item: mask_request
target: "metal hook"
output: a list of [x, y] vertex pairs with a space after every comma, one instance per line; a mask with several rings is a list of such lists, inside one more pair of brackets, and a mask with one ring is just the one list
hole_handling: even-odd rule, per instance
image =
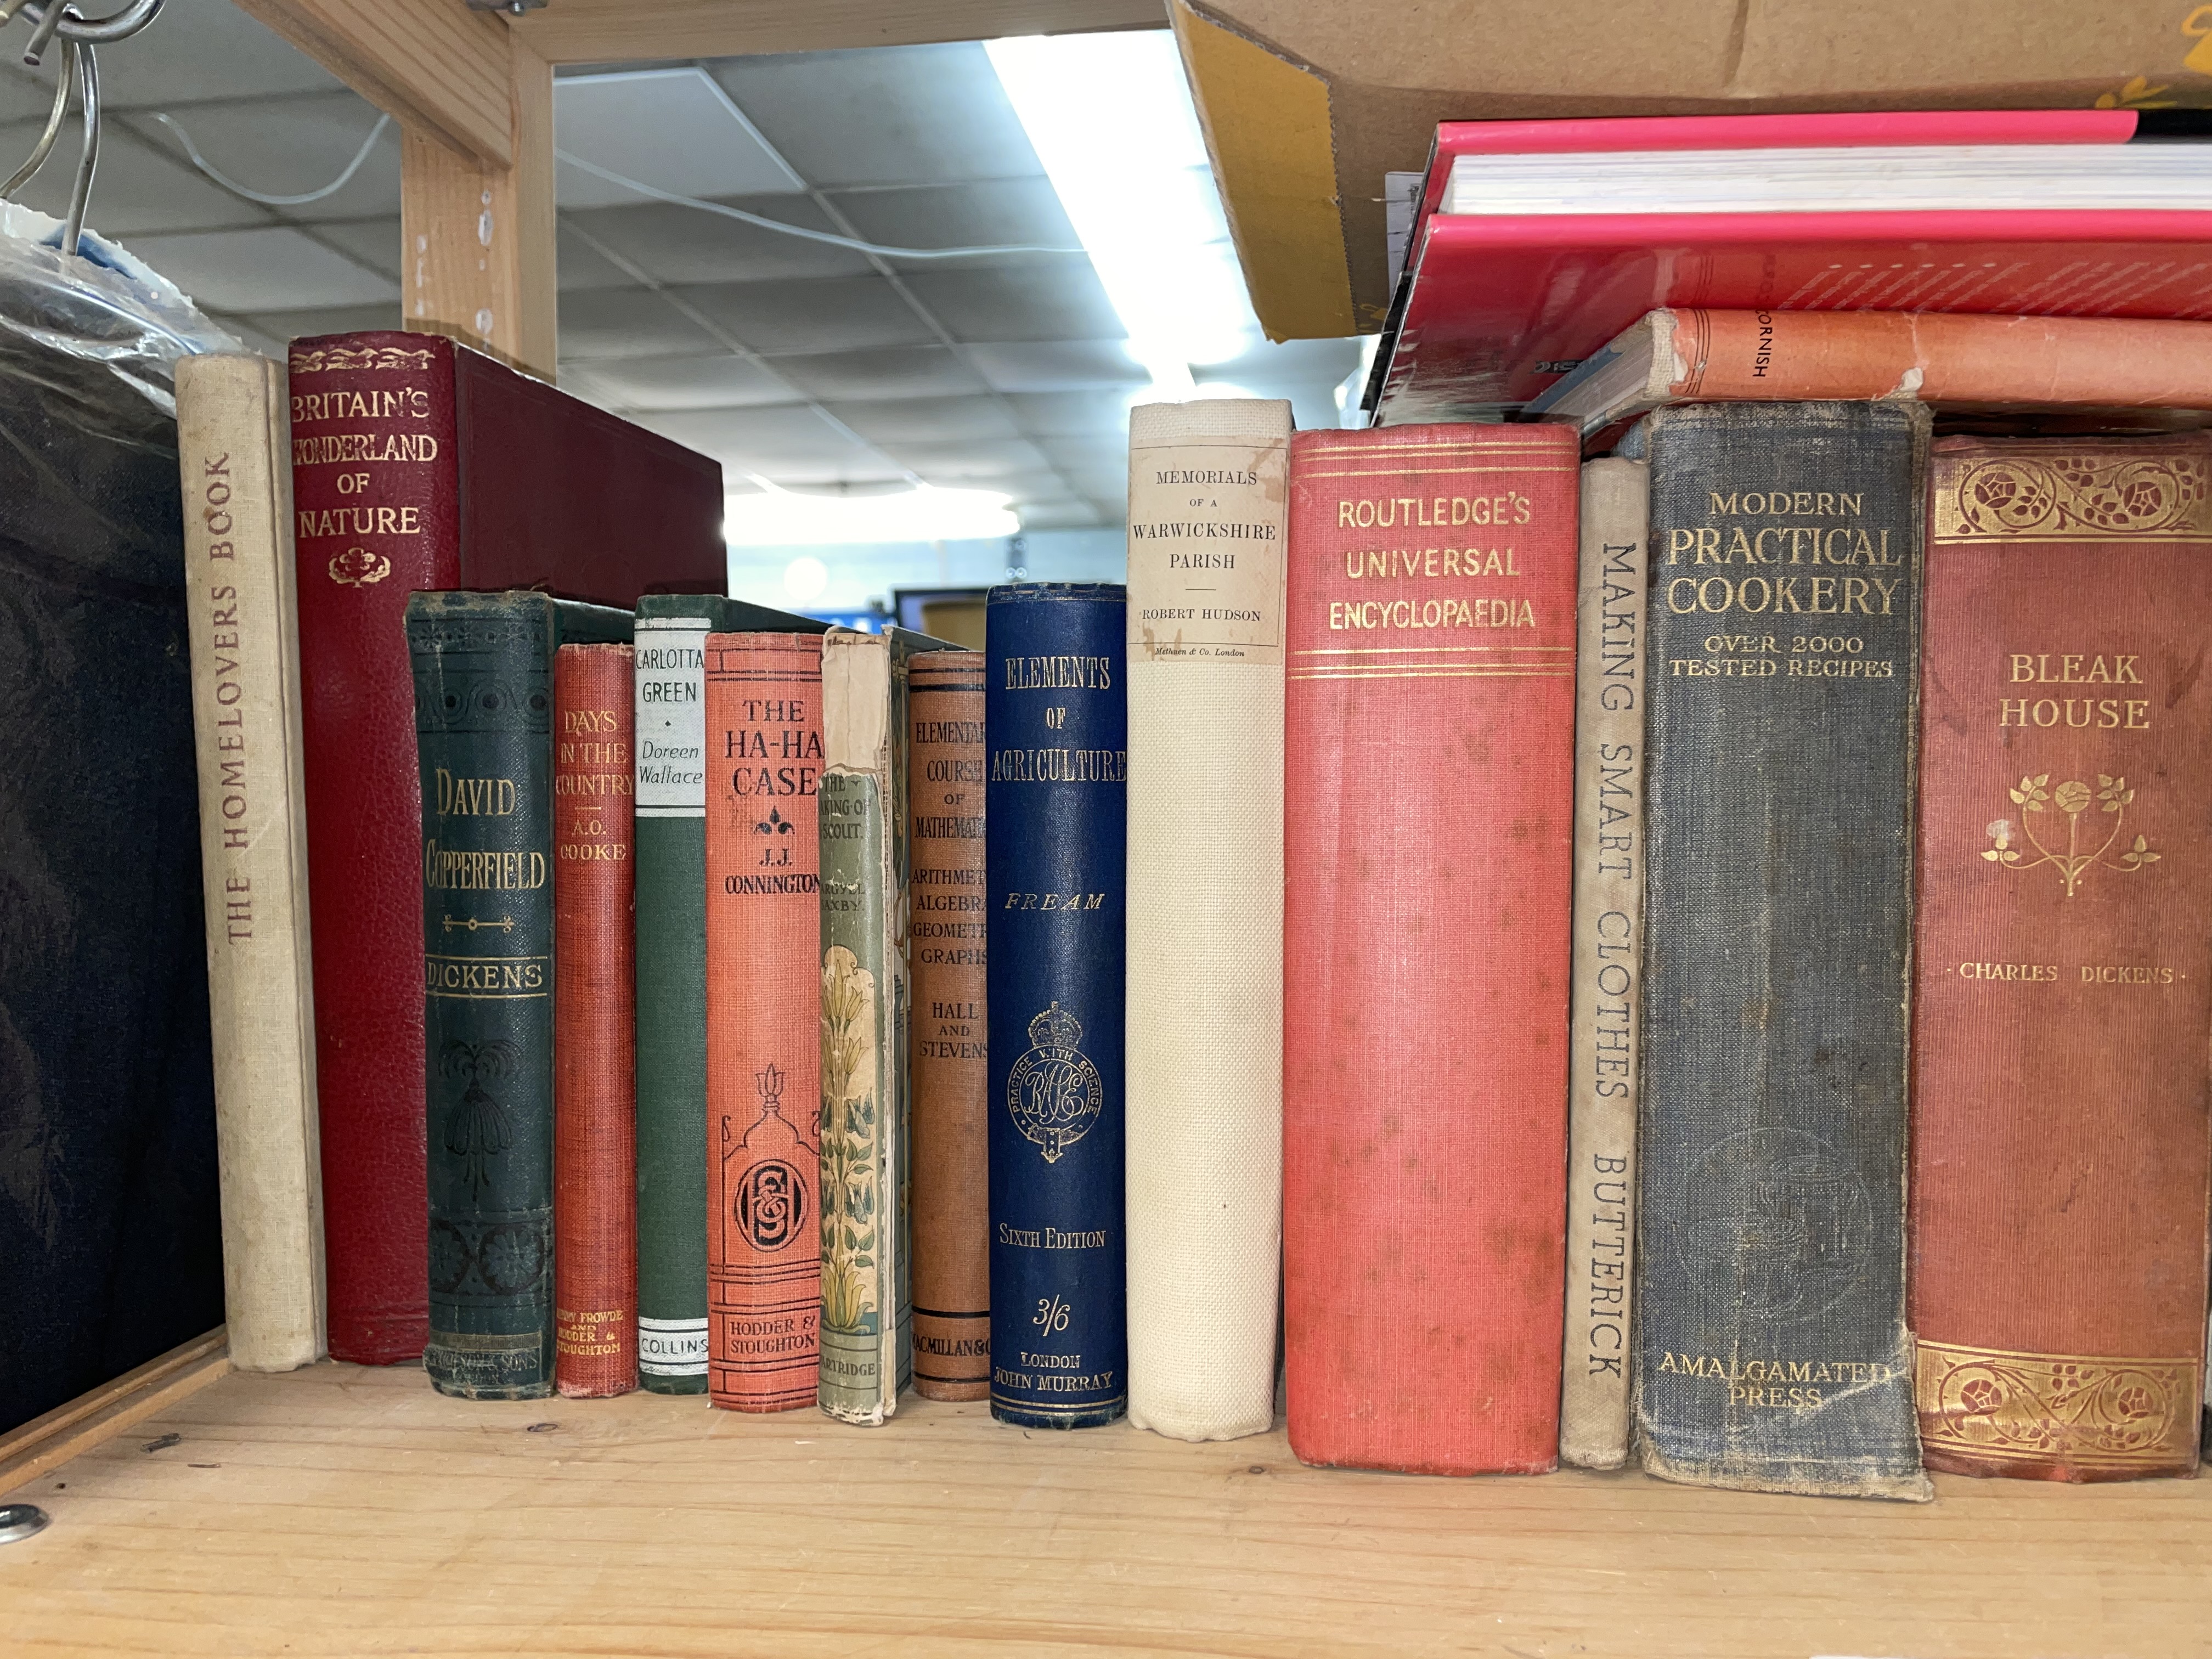
[[56, 94], [47, 124], [27, 161], [0, 187], [0, 198], [10, 198], [39, 172], [51, 154], [64, 124], [75, 76], [76, 47], [72, 42], [64, 41], [63, 57], [57, 77]]
[[51, 44], [58, 38], [63, 48], [55, 104], [46, 128], [28, 161], [0, 190], [0, 198], [9, 196], [38, 172], [51, 153], [65, 115], [71, 83], [77, 87], [83, 139], [60, 246], [73, 258], [78, 254], [100, 150], [102, 109], [94, 46], [125, 40], [143, 29], [158, 15], [164, 0], [132, 0], [107, 16], [88, 20], [68, 0], [0, 0], [0, 27], [19, 15], [30, 19], [34, 28], [23, 62], [36, 68]]

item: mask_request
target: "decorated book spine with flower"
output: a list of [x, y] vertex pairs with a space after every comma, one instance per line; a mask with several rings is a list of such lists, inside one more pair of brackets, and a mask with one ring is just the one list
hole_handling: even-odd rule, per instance
[[820, 1032], [821, 1350], [818, 1401], [829, 1414], [855, 1424], [878, 1425], [891, 1414], [911, 1370], [910, 1215], [908, 1170], [908, 984], [903, 921], [905, 653], [901, 638], [834, 629], [823, 641], [824, 770], [820, 793]]
[[1652, 416], [1642, 1091], [1637, 1284], [1636, 1440], [1646, 1471], [1693, 1484], [1821, 1495], [1925, 1498], [1904, 1316], [1907, 1005], [1923, 472], [1929, 418], [1922, 408], [1877, 403], [1694, 405]]
[[2202, 874], [2212, 861], [2212, 687], [2201, 673], [2212, 615], [2212, 438], [1940, 441], [1930, 477], [1914, 1054], [1911, 1309], [1921, 1435], [1929, 1467], [1958, 1473], [2083, 1481], [2190, 1474], [2197, 1463], [2212, 1163], [2206, 1108], [2212, 1004], [2212, 907]]
[[999, 1420], [1050, 1430], [1096, 1426], [1123, 1416], [1127, 1401], [1124, 1260], [1124, 956], [1127, 745], [1123, 588], [1115, 584], [1031, 583], [992, 588], [986, 611], [987, 901], [993, 939], [988, 969], [991, 1412]]
[[718, 1407], [751, 1412], [783, 1412], [817, 1404], [821, 1294], [818, 1118], [820, 984], [818, 811], [823, 768], [822, 636], [787, 633], [716, 633], [706, 637], [706, 735], [707, 1204], [710, 1398]]
[[554, 680], [555, 1097], [556, 1176], [555, 1237], [556, 1387], [563, 1396], [593, 1397], [624, 1394], [638, 1385], [634, 881], [633, 647], [616, 644], [562, 644], [556, 653]]
[[308, 850], [319, 1147], [322, 1165], [329, 1349], [332, 1358], [366, 1364], [396, 1364], [421, 1355], [425, 1340], [423, 1012], [416, 928], [419, 806], [404, 617], [410, 592], [457, 587], [463, 578], [453, 345], [438, 336], [393, 332], [296, 339], [289, 363], [301, 705], [301, 763]]
[[1578, 453], [1572, 429], [1555, 426], [1423, 425], [1297, 433], [1291, 442], [1286, 636], [1283, 1076], [1285, 1349], [1290, 1445], [1310, 1463], [1442, 1474], [1546, 1472], [1558, 1461], [1565, 1230]]

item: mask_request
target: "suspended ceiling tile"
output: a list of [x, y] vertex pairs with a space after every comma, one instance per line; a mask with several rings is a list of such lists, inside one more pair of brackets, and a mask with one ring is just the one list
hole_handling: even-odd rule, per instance
[[592, 363], [587, 371], [592, 381], [606, 393], [610, 401], [629, 410], [659, 412], [787, 404], [793, 398], [793, 389], [775, 373], [754, 361], [732, 356], [687, 354], [677, 356], [612, 359]]
[[334, 244], [359, 262], [399, 281], [403, 270], [401, 221], [396, 215], [375, 219], [317, 223], [307, 232], [318, 240]]
[[[11, 61], [0, 64], [0, 120], [35, 119], [34, 133], [41, 127], [51, 108], [53, 93], [51, 76], [42, 77]], [[4, 164], [11, 173], [21, 156], [12, 150], [8, 153]], [[21, 38], [0, 45], [14, 45], [19, 49], [9, 54], [12, 58], [20, 57]]]
[[579, 290], [629, 288], [641, 281], [639, 272], [623, 267], [632, 262], [617, 244], [604, 244], [587, 225], [579, 223], [574, 215], [562, 214], [556, 219], [556, 258], [558, 286], [563, 295]]
[[[764, 142], [720, 84], [696, 65], [567, 75], [555, 82], [556, 143], [560, 150], [659, 190], [697, 198], [746, 197], [804, 192], [805, 184]], [[556, 199], [562, 209], [628, 204], [644, 199], [642, 194], [563, 160], [556, 163]]]
[[881, 447], [895, 459], [929, 482], [940, 484], [986, 483], [994, 480], [1049, 471], [1044, 454], [1036, 447], [1018, 439], [1004, 440], [930, 441], [885, 441]]
[[[344, 90], [342, 84], [281, 38], [225, 0], [167, 0], [152, 23], [131, 39], [98, 49], [103, 97], [112, 109], [149, 107], [174, 110], [199, 100], [230, 100], [296, 93]], [[18, 22], [0, 40], [11, 62], [19, 58], [29, 27]], [[79, 4], [87, 15], [106, 15], [119, 9], [116, 4]], [[56, 57], [50, 55], [41, 75], [50, 74]]]
[[1335, 385], [1358, 366], [1362, 343], [1358, 338], [1302, 340], [1279, 343], [1261, 341], [1238, 357], [1197, 370], [1197, 378], [1239, 383], [1296, 381]]
[[1035, 343], [977, 343], [968, 348], [968, 358], [996, 390], [1007, 392], [1044, 392], [1142, 386], [1149, 382], [1148, 374], [1131, 360], [1120, 337]]
[[285, 344], [298, 337], [400, 328], [402, 320], [397, 302], [387, 305], [345, 307], [306, 310], [260, 313], [240, 319], [265, 336]]
[[871, 400], [922, 398], [979, 392], [986, 389], [979, 378], [952, 349], [939, 346], [910, 346], [777, 356], [774, 366], [808, 395], [827, 401], [843, 399]]
[[708, 68], [795, 169], [817, 187], [873, 184], [931, 183], [1036, 174], [1042, 170], [981, 46], [975, 42], [715, 59]]
[[[376, 126], [380, 112], [350, 91], [326, 94], [271, 98], [169, 109], [210, 166], [235, 183], [264, 195], [295, 195], [319, 191], [340, 178]], [[379, 132], [360, 167], [342, 188], [314, 203], [280, 205], [277, 210], [288, 217], [304, 220], [355, 219], [395, 213], [399, 202], [400, 135], [396, 121]], [[150, 112], [131, 118], [131, 125], [147, 141], [188, 167], [192, 165], [175, 131], [155, 122]]]
[[140, 237], [132, 240], [131, 252], [202, 303], [227, 311], [254, 312], [391, 303], [397, 313], [399, 285], [293, 228], [275, 228]]
[[805, 404], [649, 415], [641, 423], [720, 460], [734, 483], [748, 473], [758, 473], [781, 485], [894, 482], [903, 477], [901, 468], [880, 453], [835, 427]]
[[830, 404], [830, 412], [868, 440], [888, 444], [914, 441], [941, 443], [975, 440], [1012, 439], [1021, 435], [1014, 418], [1000, 398], [987, 394], [957, 398], [921, 398], [881, 402], [841, 402]]
[[812, 280], [771, 281], [683, 288], [674, 291], [750, 348], [768, 355], [939, 343], [938, 337], [890, 282], [878, 275]]
[[963, 342], [1058, 342], [1111, 339], [1123, 333], [1121, 320], [1087, 260], [1066, 260], [1065, 269], [1031, 267], [955, 270], [945, 268], [909, 273], [903, 278], [922, 306]]
[[[715, 283], [793, 277], [848, 276], [869, 271], [868, 261], [862, 254], [693, 209], [662, 203], [583, 210], [573, 216], [578, 226], [618, 251], [656, 280], [672, 284]], [[811, 201], [787, 197], [748, 198], [731, 204], [768, 218], [832, 233], [836, 229]]]
[[[102, 234], [118, 240], [161, 232], [268, 224], [274, 217], [268, 210], [240, 202], [157, 146], [147, 144], [118, 121], [106, 124], [87, 221]], [[59, 218], [66, 214], [79, 155], [80, 134], [73, 115], [42, 169], [15, 198], [23, 205]], [[0, 179], [28, 157], [45, 125], [43, 118], [0, 126]]]
[[866, 240], [884, 246], [925, 249], [1029, 246], [1067, 252], [1009, 252], [951, 266], [934, 260], [894, 259], [901, 270], [969, 269], [980, 263], [1053, 266], [1069, 260], [1084, 264], [1088, 259], [1048, 179], [1040, 176], [946, 185], [857, 189], [834, 193], [830, 200]]
[[558, 348], [562, 363], [614, 358], [653, 358], [684, 353], [719, 354], [726, 349], [661, 295], [645, 288], [563, 290], [559, 299]]
[[1028, 435], [1046, 437], [1103, 436], [1126, 441], [1132, 397], [1123, 389], [1072, 392], [1022, 392], [1009, 394], [1006, 398]]

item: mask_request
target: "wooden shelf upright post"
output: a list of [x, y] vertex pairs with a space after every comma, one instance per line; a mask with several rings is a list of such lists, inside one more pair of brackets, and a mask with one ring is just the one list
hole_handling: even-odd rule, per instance
[[402, 138], [403, 326], [449, 335], [551, 381], [557, 348], [551, 67], [544, 58], [512, 33], [500, 17], [468, 9], [459, 0], [237, 0], [238, 3], [400, 122]]

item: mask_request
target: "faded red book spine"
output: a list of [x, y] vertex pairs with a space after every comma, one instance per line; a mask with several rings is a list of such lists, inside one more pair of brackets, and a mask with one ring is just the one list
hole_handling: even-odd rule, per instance
[[1576, 434], [1567, 427], [1435, 425], [1296, 434], [1291, 445], [1285, 755], [1285, 1306], [1289, 1438], [1302, 1462], [1424, 1473], [1540, 1472], [1556, 1466], [1562, 1340], [1578, 476]]
[[588, 1397], [625, 1394], [637, 1386], [633, 661], [629, 644], [574, 644], [558, 647], [555, 659], [554, 843], [555, 863], [556, 1383], [562, 1395]]
[[419, 1357], [428, 1334], [420, 805], [412, 677], [403, 621], [409, 593], [460, 585], [460, 530], [453, 354], [448, 341], [394, 331], [296, 340], [289, 361], [306, 807], [331, 1356], [356, 1363], [394, 1364]]
[[2212, 686], [2202, 673], [2212, 617], [2212, 436], [2121, 440], [1940, 441], [1933, 454], [1925, 599], [1909, 1279], [1923, 1460], [1955, 1473], [2086, 1481], [2187, 1474], [2197, 1464], [2212, 1145], [2208, 1137], [2208, 1030], [2212, 1028]]
[[818, 789], [823, 763], [820, 635], [732, 633], [706, 638], [708, 1163], [708, 1384], [714, 1405], [734, 1410], [775, 1413], [817, 1404], [820, 1297], [817, 1108], [819, 1095], [819, 915]]

